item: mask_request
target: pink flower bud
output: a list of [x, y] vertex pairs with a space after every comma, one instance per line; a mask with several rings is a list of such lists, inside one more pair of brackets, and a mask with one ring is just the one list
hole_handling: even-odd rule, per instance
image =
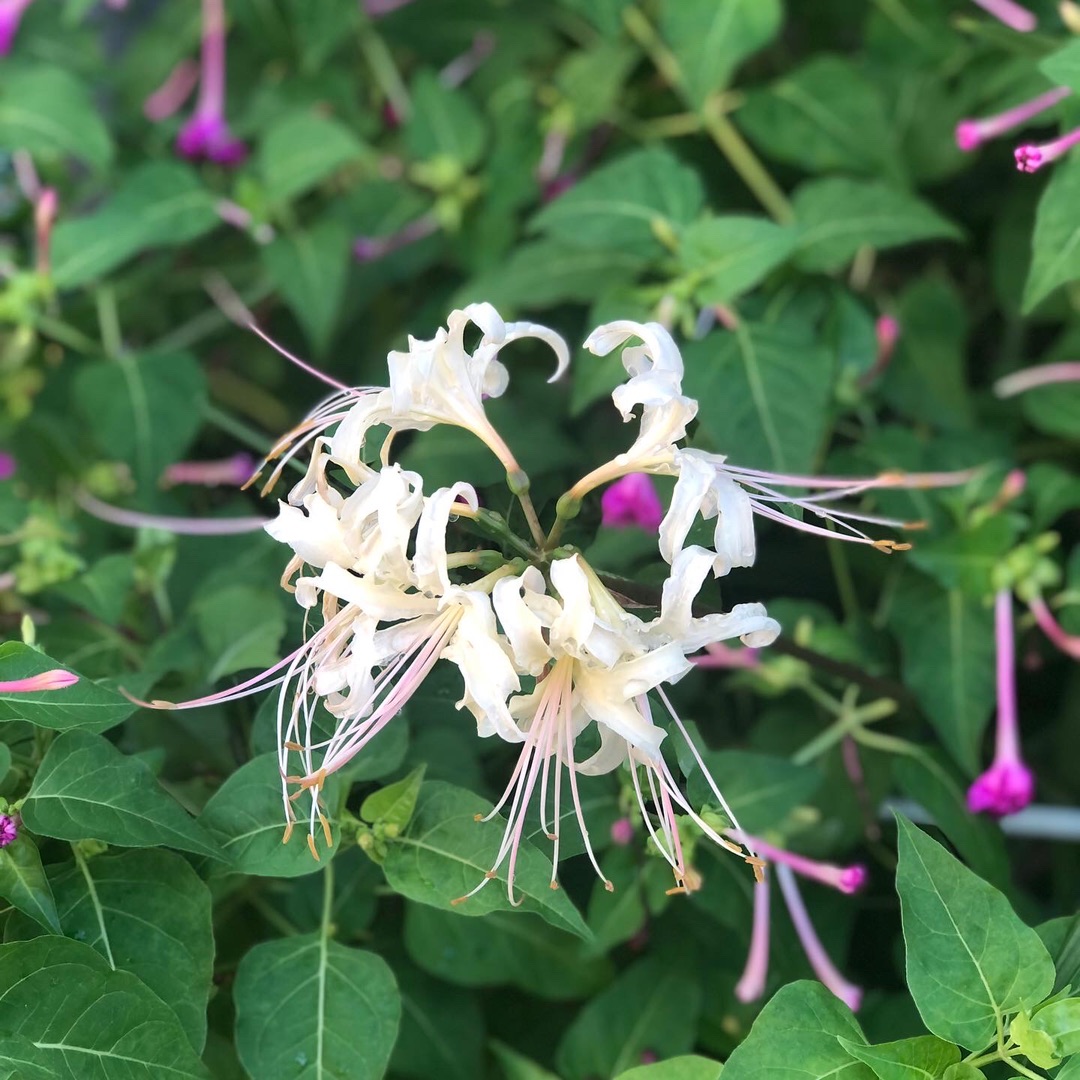
[[967, 806], [972, 813], [987, 813], [997, 817], [1004, 817], [1024, 809], [1033, 799], [1035, 783], [1033, 774], [1022, 761], [996, 761], [972, 783], [967, 794]]
[[71, 686], [79, 681], [79, 677], [73, 673], [60, 669], [52, 669], [37, 675], [10, 681], [0, 681], [0, 693], [29, 693], [41, 691], [51, 691], [60, 690]]
[[628, 817], [621, 817], [612, 823], [610, 833], [612, 842], [619, 846], [627, 846], [633, 841], [634, 835], [634, 828]]

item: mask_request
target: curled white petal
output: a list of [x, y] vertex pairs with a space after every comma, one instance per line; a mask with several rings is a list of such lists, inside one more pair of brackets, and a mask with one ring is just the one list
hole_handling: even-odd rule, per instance
[[437, 606], [437, 602], [416, 592], [407, 592], [393, 584], [373, 581], [351, 573], [340, 565], [329, 563], [317, 577], [310, 579], [317, 588], [348, 603], [357, 605], [361, 611], [380, 620], [391, 620], [404, 619], [433, 612]]
[[314, 567], [321, 568], [332, 562], [352, 566], [353, 560], [337, 510], [315, 491], [305, 498], [303, 509], [279, 501], [279, 516], [265, 524], [265, 531], [275, 539], [288, 545], [305, 562]]
[[470, 484], [459, 482], [449, 487], [438, 489], [427, 498], [418, 522], [413, 563], [413, 569], [419, 589], [434, 594], [442, 594], [451, 588], [448, 571], [446, 545], [446, 531], [455, 501], [465, 503], [474, 513], [480, 504], [475, 490]]
[[561, 612], [552, 625], [550, 633], [552, 643], [573, 650], [584, 645], [593, 629], [596, 618], [590, 595], [589, 582], [576, 554], [570, 558], [555, 560], [550, 565], [550, 579], [561, 603]]
[[493, 588], [492, 603], [519, 667], [534, 677], [539, 675], [553, 655], [543, 635], [544, 624], [522, 594], [542, 594], [545, 584], [539, 569], [530, 566], [521, 575], [500, 579]]
[[715, 476], [715, 470], [699, 456], [690, 452], [680, 451], [674, 454], [678, 475], [668, 510], [659, 527], [659, 550], [665, 561], [671, 564], [682, 550], [687, 536], [697, 516], [701, 513]]

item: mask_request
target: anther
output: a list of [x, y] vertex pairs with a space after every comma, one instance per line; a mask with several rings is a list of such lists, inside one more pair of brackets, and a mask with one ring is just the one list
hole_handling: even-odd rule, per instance
[[316, 861], [321, 861], [316, 845], [314, 835], [308, 834], [307, 841], [308, 839], [308, 844], [311, 854]]

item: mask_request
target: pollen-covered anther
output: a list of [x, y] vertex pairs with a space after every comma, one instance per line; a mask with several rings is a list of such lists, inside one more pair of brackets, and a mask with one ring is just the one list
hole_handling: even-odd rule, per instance
[[604, 887], [607, 892], [614, 892], [615, 888], [614, 884], [610, 880], [604, 879]]
[[326, 779], [327, 773], [325, 768], [320, 768], [317, 772], [308, 777], [300, 778], [299, 782], [302, 789], [308, 789], [312, 788], [321, 789]]
[[879, 539], [871, 541], [871, 545], [876, 549], [885, 553], [890, 554], [897, 551], [906, 551], [912, 548], [912, 544], [899, 542], [889, 539]]
[[282, 844], [287, 844], [291, 837], [294, 828], [294, 824], [292, 821], [288, 821], [285, 828], [282, 839]]
[[478, 813], [473, 816], [474, 822], [479, 823], [484, 820], [484, 815]]
[[553, 891], [558, 891], [560, 887], [558, 881], [552, 880], [549, 884], [549, 888]]
[[[301, 745], [292, 741], [287, 741], [283, 743], [285, 749], [296, 752], [302, 752], [305, 748]], [[299, 778], [295, 778], [295, 782], [299, 782]], [[293, 781], [293, 778], [289, 779]]]
[[311, 854], [316, 861], [321, 861], [317, 848], [314, 836], [309, 834], [307, 838], [309, 850]]
[[333, 838], [329, 822], [321, 812], [318, 812], [318, 818], [323, 831], [325, 841], [328, 847], [333, 847]]
[[924, 519], [917, 520], [903, 523], [902, 528], [907, 531], [922, 531], [929, 528], [929, 523]]

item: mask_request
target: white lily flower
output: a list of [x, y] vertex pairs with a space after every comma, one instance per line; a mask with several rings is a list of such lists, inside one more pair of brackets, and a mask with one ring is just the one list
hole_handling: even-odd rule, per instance
[[325, 500], [318, 492], [312, 492], [303, 501], [303, 508], [280, 501], [278, 517], [268, 522], [263, 528], [271, 537], [289, 546], [303, 562], [319, 569], [332, 562], [351, 566], [355, 560], [339, 517], [338, 508]]
[[422, 590], [434, 595], [445, 593], [451, 586], [446, 548], [446, 530], [456, 502], [475, 513], [479, 504], [475, 489], [469, 484], [459, 482], [449, 487], [438, 489], [427, 498], [418, 523], [413, 569], [418, 587]]

